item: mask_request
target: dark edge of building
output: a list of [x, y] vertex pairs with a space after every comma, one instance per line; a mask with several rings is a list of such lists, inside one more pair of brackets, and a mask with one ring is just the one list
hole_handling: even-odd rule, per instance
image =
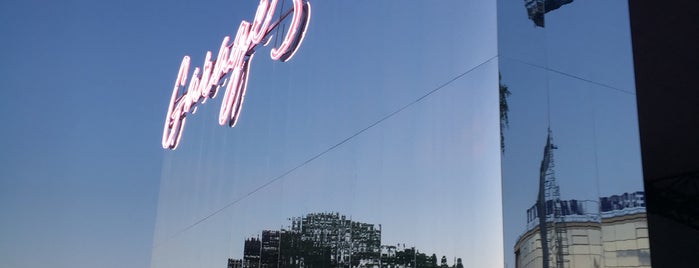
[[639, 128], [647, 206], [652, 266], [657, 267], [695, 267], [699, 261], [699, 216], [699, 185], [699, 85], [699, 0], [679, 0], [668, 3], [646, 0], [628, 0], [637, 93]]

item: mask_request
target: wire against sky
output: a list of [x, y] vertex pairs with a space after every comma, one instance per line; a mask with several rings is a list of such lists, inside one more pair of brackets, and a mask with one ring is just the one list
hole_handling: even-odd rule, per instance
[[587, 79], [576, 75], [571, 74], [558, 70], [532, 63], [519, 59], [500, 55], [499, 57], [509, 60], [515, 61], [527, 65], [537, 68], [556, 73], [565, 76], [572, 78], [590, 83], [621, 92], [632, 95], [636, 95], [634, 91], [618, 88], [613, 86], [598, 82]]
[[421, 101], [459, 79], [493, 60], [499, 56], [495, 55], [490, 58], [443, 83], [414, 100], [404, 105], [392, 112], [376, 121], [326, 149], [320, 152], [299, 164], [277, 176], [274, 177], [241, 197], [238, 198], [225, 205], [219, 209], [214, 211], [201, 219], [176, 232], [158, 244], [154, 244], [153, 248], [155, 249], [201, 223], [223, 211], [277, 181], [308, 164], [365, 132], [370, 129], [398, 114]]

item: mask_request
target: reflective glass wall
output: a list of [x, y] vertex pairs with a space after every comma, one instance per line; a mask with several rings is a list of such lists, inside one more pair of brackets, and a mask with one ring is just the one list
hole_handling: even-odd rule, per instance
[[505, 267], [650, 267], [650, 255], [639, 141], [628, 10], [627, 1], [527, 0], [523, 1], [498, 1], [498, 31], [500, 87], [504, 240]]
[[[165, 152], [151, 267], [502, 267], [502, 216], [497, 82], [498, 76], [496, 2], [487, 0], [422, 2], [386, 1], [310, 1], [313, 10], [305, 38], [294, 58], [284, 64], [268, 59], [269, 47], [259, 48], [251, 68], [240, 119], [234, 129], [217, 125], [221, 95], [200, 106], [195, 114], [189, 115], [177, 150]], [[190, 53], [193, 63], [203, 62], [205, 50], [216, 50], [223, 35], [233, 35], [240, 20], [252, 20], [258, 1], [222, 1], [211, 5], [228, 8], [229, 13], [212, 12], [212, 21], [230, 24], [220, 32], [193, 31], [193, 38], [207, 41], [185, 47], [173, 59]], [[171, 66], [174, 80], [177, 66]], [[163, 81], [164, 90], [171, 82]]]

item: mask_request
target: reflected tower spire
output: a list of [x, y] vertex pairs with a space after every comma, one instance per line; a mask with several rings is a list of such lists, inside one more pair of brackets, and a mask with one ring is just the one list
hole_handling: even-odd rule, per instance
[[[543, 268], [549, 268], [550, 260], [550, 253], [547, 222], [550, 213], [554, 229], [558, 233], [555, 223], [555, 216], [560, 214], [558, 209], [560, 202], [560, 189], [556, 181], [554, 167], [555, 168], [553, 150], [558, 148], [553, 143], [552, 131], [549, 127], [547, 130], [547, 137], [540, 168], [539, 192], [537, 200], [537, 212], [539, 220], [539, 233], [541, 237], [542, 255], [542, 260]], [[562, 254], [557, 254], [557, 260], [562, 260]], [[558, 251], [560, 251], [561, 247], [560, 243], [556, 243]], [[560, 242], [560, 239], [556, 239], [556, 242]], [[556, 238], [560, 237], [557, 234]]]

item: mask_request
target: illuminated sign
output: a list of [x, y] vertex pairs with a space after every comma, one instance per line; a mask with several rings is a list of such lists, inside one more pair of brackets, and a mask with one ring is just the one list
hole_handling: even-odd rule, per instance
[[287, 16], [292, 15], [291, 21], [286, 34], [279, 46], [271, 49], [270, 55], [273, 60], [278, 60], [285, 62], [291, 59], [303, 41], [310, 17], [310, 3], [299, 0], [293, 0], [293, 6], [285, 12], [275, 22], [270, 23], [276, 8], [278, 0], [261, 0], [252, 23], [243, 20], [232, 43], [229, 36], [225, 36], [221, 44], [217, 57], [212, 61], [212, 52], [207, 50], [202, 69], [197, 66], [194, 70], [186, 90], [180, 95], [180, 91], [187, 85], [187, 80], [190, 64], [190, 56], [184, 56], [179, 69], [170, 101], [165, 121], [162, 139], [162, 146], [166, 149], [175, 149], [179, 143], [188, 113], [195, 114], [198, 103], [205, 103], [208, 98], [214, 98], [221, 87], [225, 86], [225, 91], [219, 114], [219, 124], [223, 126], [227, 125], [231, 127], [235, 126], [239, 116], [247, 86], [250, 63], [254, 55], [257, 45], [266, 46], [271, 39], [271, 33]]

